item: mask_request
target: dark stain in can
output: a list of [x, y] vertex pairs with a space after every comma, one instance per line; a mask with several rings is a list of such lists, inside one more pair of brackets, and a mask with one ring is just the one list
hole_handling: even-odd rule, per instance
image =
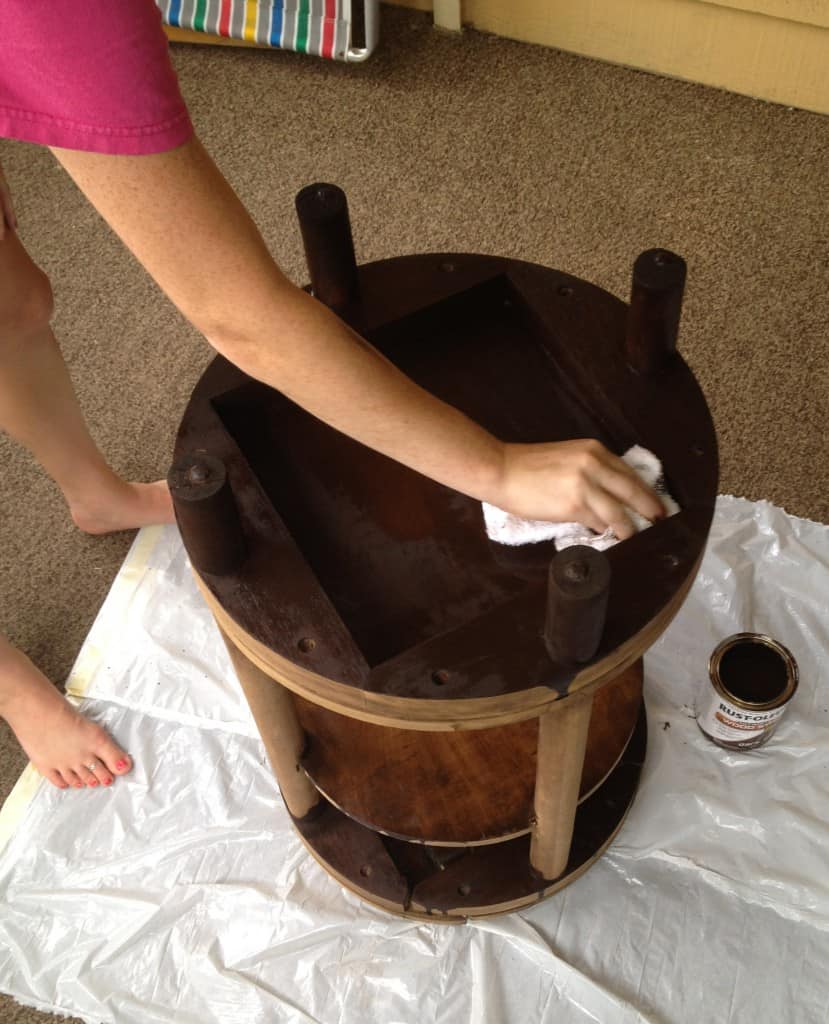
[[779, 642], [763, 634], [753, 633], [740, 633], [729, 637], [717, 646], [709, 661], [709, 673], [712, 689], [702, 703], [697, 719], [701, 731], [714, 742], [727, 749], [753, 749], [767, 742], [777, 726], [798, 686], [797, 665], [791, 653]]

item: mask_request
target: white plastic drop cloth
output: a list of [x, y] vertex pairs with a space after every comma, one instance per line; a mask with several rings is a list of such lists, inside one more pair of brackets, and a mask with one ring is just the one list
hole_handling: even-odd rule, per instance
[[[793, 518], [769, 504], [721, 497], [701, 574], [677, 619], [645, 659], [650, 743], [640, 791], [625, 825], [609, 851], [577, 882], [531, 910], [457, 926], [429, 925], [387, 915], [344, 891], [305, 851], [292, 829], [210, 615], [198, 596], [174, 528], [145, 530], [140, 534], [79, 656], [70, 681], [88, 714], [108, 727], [135, 758], [135, 771], [109, 789], [59, 792], [27, 770], [0, 815], [0, 988], [28, 1004], [98, 1022], [125, 1024], [263, 1024], [269, 1022], [468, 1024], [516, 1022], [630, 1024], [798, 1023], [829, 1021], [829, 679], [829, 527]], [[692, 715], [710, 651], [724, 636], [743, 630], [767, 632], [790, 648], [800, 665], [801, 688], [768, 746], [735, 754], [714, 746], [699, 732]]]

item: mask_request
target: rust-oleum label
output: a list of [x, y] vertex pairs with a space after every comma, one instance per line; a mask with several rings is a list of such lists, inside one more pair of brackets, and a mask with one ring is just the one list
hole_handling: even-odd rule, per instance
[[715, 743], [730, 749], [752, 749], [765, 743], [775, 729], [798, 685], [797, 666], [789, 651], [775, 640], [762, 634], [740, 633], [725, 639], [714, 651], [709, 662], [710, 689], [701, 701], [697, 721], [702, 732]]
[[744, 744], [767, 739], [786, 709], [785, 705], [770, 710], [753, 712], [733, 705], [714, 691], [707, 707], [699, 714], [698, 722], [703, 731], [713, 738]]

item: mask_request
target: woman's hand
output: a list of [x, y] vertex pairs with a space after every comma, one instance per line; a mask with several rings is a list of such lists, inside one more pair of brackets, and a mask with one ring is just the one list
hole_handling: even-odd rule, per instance
[[5, 235], [6, 230], [16, 231], [17, 227], [17, 220], [13, 209], [10, 190], [6, 181], [1, 166], [0, 168], [0, 241]]
[[490, 501], [493, 505], [522, 518], [560, 522], [578, 522], [601, 534], [609, 526], [620, 540], [631, 537], [636, 530], [624, 509], [632, 509], [651, 521], [664, 517], [666, 512], [659, 498], [622, 459], [614, 455], [596, 440], [588, 439], [545, 444], [505, 444], [499, 491]]

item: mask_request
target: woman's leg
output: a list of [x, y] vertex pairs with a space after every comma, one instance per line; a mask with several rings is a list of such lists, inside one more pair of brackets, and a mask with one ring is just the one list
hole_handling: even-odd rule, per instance
[[28, 448], [61, 489], [75, 523], [85, 532], [98, 534], [173, 520], [170, 496], [164, 483], [140, 484], [124, 482], [108, 465], [92, 440], [83, 418], [65, 364], [49, 323], [52, 311], [52, 296], [48, 278], [34, 265], [14, 232], [8, 231], [0, 241], [0, 427]]
[[80, 715], [24, 654], [16, 649], [0, 633], [0, 716], [7, 721], [35, 768], [59, 788], [110, 785], [115, 775], [123, 775], [131, 769], [130, 756], [112, 740], [104, 729]]
[[[7, 230], [0, 239], [0, 427], [29, 449], [61, 488], [75, 523], [86, 532], [101, 533], [172, 520], [171, 500], [165, 483], [135, 484], [124, 482], [109, 467], [92, 440], [78, 406], [65, 363], [49, 325], [52, 309], [52, 297], [48, 279], [32, 262], [14, 233]], [[78, 714], [44, 675], [27, 658], [0, 635], [0, 717], [5, 718], [36, 768], [59, 787], [109, 785], [114, 775], [125, 774], [131, 767], [130, 757], [101, 728]]]

